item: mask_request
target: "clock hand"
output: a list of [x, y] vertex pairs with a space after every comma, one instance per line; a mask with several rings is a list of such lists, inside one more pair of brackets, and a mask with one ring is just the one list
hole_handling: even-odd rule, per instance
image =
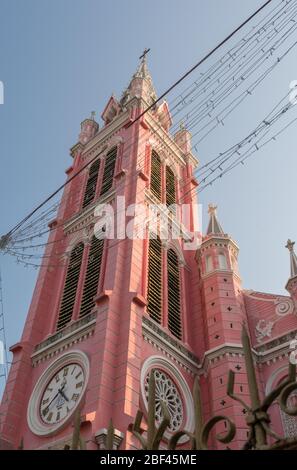
[[48, 411], [50, 406], [54, 400], [58, 397], [59, 393], [59, 389], [58, 391], [54, 397], [52, 399], [45, 409], [44, 409], [42, 413], [45, 415], [45, 413], [46, 415]]
[[67, 401], [69, 401], [69, 400], [62, 390], [63, 389], [59, 390], [59, 392], [63, 398]]
[[66, 385], [66, 381], [64, 378], [64, 382], [60, 390], [59, 388], [58, 391], [54, 397], [52, 399], [45, 409], [43, 410], [43, 414], [47, 414], [47, 413], [49, 410], [50, 405], [51, 405], [61, 392], [65, 387]]

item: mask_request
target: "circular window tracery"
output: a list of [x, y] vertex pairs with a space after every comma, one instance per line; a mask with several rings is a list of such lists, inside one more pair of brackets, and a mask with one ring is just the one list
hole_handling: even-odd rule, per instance
[[[183, 405], [181, 397], [179, 392], [176, 386], [170, 377], [164, 371], [159, 369], [155, 369], [154, 371], [156, 387], [156, 421], [158, 425], [162, 421], [162, 417], [161, 400], [165, 403], [168, 409], [171, 419], [169, 427], [169, 431], [173, 432], [177, 431], [181, 427], [183, 420]], [[148, 402], [149, 382], [150, 373], [148, 373], [145, 378], [145, 382], [144, 386], [145, 390], [145, 397]]]

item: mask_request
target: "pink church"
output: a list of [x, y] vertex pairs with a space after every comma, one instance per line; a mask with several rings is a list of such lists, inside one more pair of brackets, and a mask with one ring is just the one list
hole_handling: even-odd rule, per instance
[[[192, 391], [194, 379], [198, 375], [202, 397], [202, 410], [205, 421], [215, 415], [225, 415], [235, 422], [238, 431], [229, 448], [240, 449], [246, 441], [248, 429], [243, 406], [228, 397], [226, 391], [228, 370], [236, 372], [235, 393], [245, 401], [250, 401], [241, 338], [242, 325], [247, 324], [262, 398], [286, 376], [291, 342], [297, 334], [297, 262], [293, 242], [288, 242], [292, 270], [286, 286], [288, 297], [243, 289], [238, 266], [238, 245], [223, 229], [218, 220], [215, 206], [209, 205], [209, 224], [200, 246], [190, 248], [189, 233], [194, 233], [198, 215], [195, 195], [198, 184], [194, 175], [199, 162], [191, 150], [191, 134], [183, 127], [172, 136], [169, 131], [172, 122], [166, 101], [154, 106], [139, 119], [134, 120], [157, 99], [144, 57], [119, 101], [112, 95], [101, 115], [104, 123], [100, 128], [93, 115], [82, 122], [78, 141], [71, 149], [72, 165], [65, 171], [69, 180], [80, 171], [65, 188], [57, 215], [50, 225], [50, 235], [23, 333], [19, 342], [11, 347], [13, 360], [1, 405], [1, 448], [19, 448], [21, 441], [24, 449], [61, 449], [72, 440], [74, 411], [81, 411], [81, 434], [89, 450], [105, 448], [108, 426], [111, 418], [115, 428], [115, 447], [119, 449], [138, 449], [139, 444], [128, 428], [140, 408], [146, 417], [148, 405], [148, 377], [153, 368], [156, 380], [156, 422], [162, 419], [160, 399], [167, 404], [172, 419], [164, 438], [181, 428], [193, 432], [194, 420]], [[275, 406], [271, 412], [274, 431], [287, 436], [297, 436], [297, 418], [285, 415]], [[137, 203], [146, 211], [161, 204], [157, 217], [157, 236], [150, 236], [149, 223], [139, 223], [130, 207]], [[95, 236], [107, 230], [106, 219], [101, 213], [99, 204], [107, 204], [115, 212], [114, 238]], [[123, 237], [123, 221], [135, 230], [140, 225], [147, 237]], [[178, 237], [162, 236], [167, 224], [178, 229]], [[209, 448], [225, 449], [227, 444], [209, 442]], [[181, 208], [184, 203], [190, 208], [185, 217]], [[224, 431], [224, 423], [220, 422], [217, 431]], [[188, 448], [185, 437], [180, 448]], [[162, 218], [169, 206], [169, 218]]]

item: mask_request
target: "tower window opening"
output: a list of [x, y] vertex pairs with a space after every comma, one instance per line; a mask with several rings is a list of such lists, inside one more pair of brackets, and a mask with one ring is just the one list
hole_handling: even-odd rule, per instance
[[71, 320], [76, 297], [78, 283], [80, 274], [84, 245], [83, 243], [79, 243], [76, 247], [74, 247], [71, 253], [68, 267], [65, 281], [62, 299], [59, 314], [57, 325], [57, 330], [64, 328]]
[[83, 208], [87, 207], [94, 199], [95, 198], [96, 190], [98, 175], [100, 167], [100, 159], [98, 159], [91, 165], [85, 191], [83, 203]]
[[161, 201], [161, 162], [160, 158], [157, 153], [153, 150], [152, 152], [151, 159], [151, 172], [150, 189], [152, 193], [156, 198], [159, 201]]
[[160, 324], [162, 317], [162, 253], [161, 242], [159, 238], [154, 239], [149, 239], [149, 251], [148, 274], [147, 311], [151, 317]]
[[95, 305], [94, 298], [97, 293], [100, 276], [103, 255], [104, 239], [99, 239], [95, 236], [93, 236], [89, 253], [86, 273], [80, 309], [80, 318], [90, 313]]
[[212, 257], [211, 255], [207, 255], [206, 258], [206, 271], [207, 273], [212, 271], [213, 269], [213, 262]]
[[229, 267], [227, 267], [227, 262], [225, 254], [221, 253], [219, 253], [218, 258], [219, 265], [219, 269], [225, 270]]
[[175, 177], [173, 172], [169, 166], [166, 166], [166, 206], [168, 207], [172, 205], [176, 204], [176, 192]]
[[102, 195], [109, 191], [112, 187], [116, 160], [117, 154], [117, 147], [115, 147], [109, 151], [106, 156], [104, 170], [102, 185], [100, 195]]
[[179, 339], [182, 339], [182, 334], [180, 313], [180, 282], [179, 267], [178, 258], [174, 250], [169, 249], [167, 255], [168, 281], [168, 327], [172, 334]]

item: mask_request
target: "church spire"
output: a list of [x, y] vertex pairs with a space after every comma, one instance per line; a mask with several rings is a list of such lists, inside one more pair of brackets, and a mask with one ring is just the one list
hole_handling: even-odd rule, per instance
[[140, 62], [135, 73], [134, 73], [130, 82], [127, 88], [123, 93], [121, 100], [121, 105], [126, 105], [133, 97], [142, 98], [150, 104], [156, 100], [157, 98], [156, 92], [153, 83], [152, 78], [148, 69], [146, 56], [150, 49], [145, 49], [143, 53], [140, 57]]
[[208, 212], [210, 216], [210, 218], [207, 230], [206, 235], [215, 234], [219, 234], [223, 235], [225, 233], [224, 232], [218, 220], [216, 212], [217, 210], [217, 206], [213, 204], [209, 204], [208, 208]]
[[297, 277], [297, 257], [294, 248], [295, 242], [294, 242], [289, 239], [287, 243], [286, 247], [289, 251], [290, 255], [290, 279]]

